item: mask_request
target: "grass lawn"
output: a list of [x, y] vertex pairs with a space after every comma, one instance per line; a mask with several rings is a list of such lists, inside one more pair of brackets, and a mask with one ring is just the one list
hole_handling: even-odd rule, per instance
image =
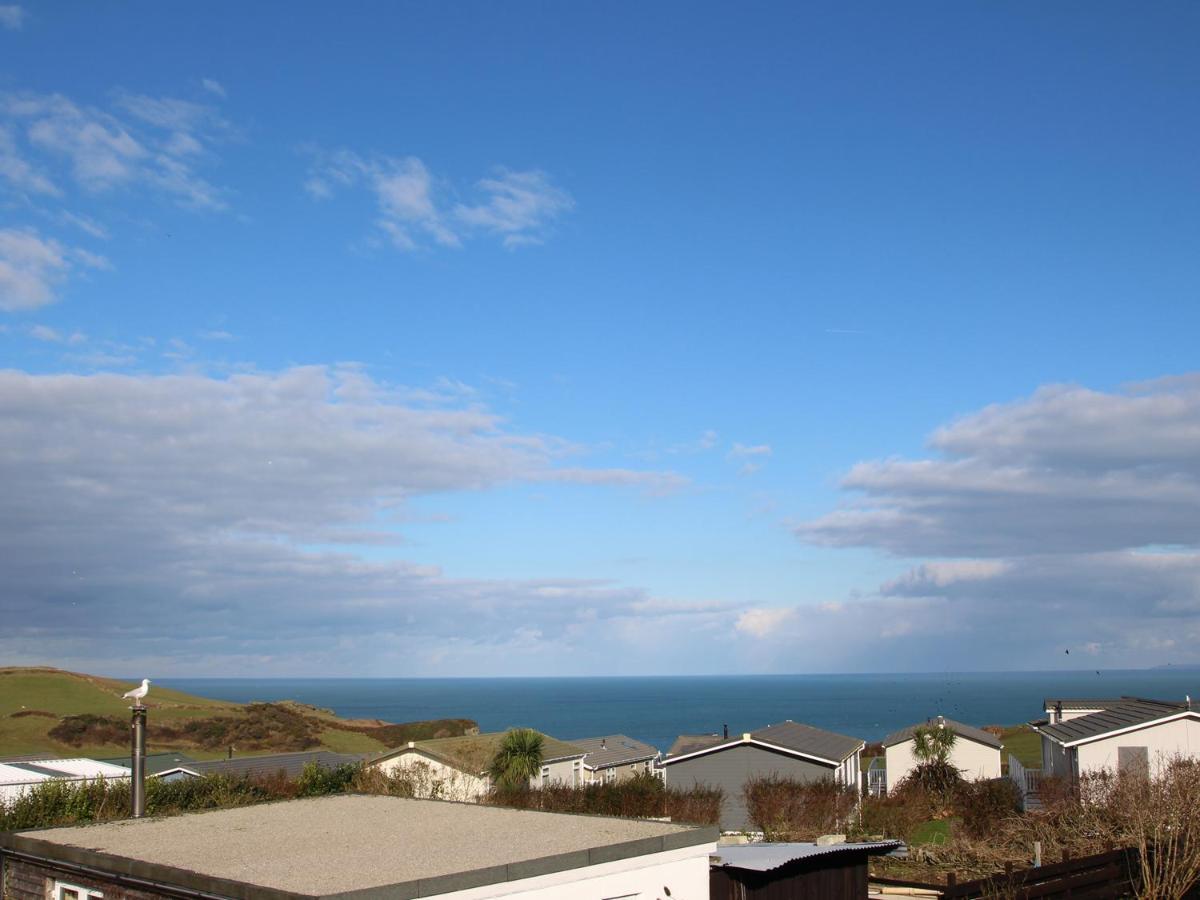
[[[452, 736], [477, 726], [470, 720], [443, 720], [385, 725], [375, 730], [375, 724], [340, 719], [330, 711], [289, 703], [274, 704], [266, 717], [253, 706], [205, 698], [153, 686], [146, 702], [151, 719], [150, 750], [179, 750], [197, 759], [218, 758], [225, 754], [225, 747], [213, 748], [211, 741], [185, 737], [159, 737], [164, 743], [156, 746], [153, 722], [187, 719], [213, 720], [201, 725], [229, 729], [228, 720], [246, 717], [264, 721], [264, 726], [279, 730], [272, 741], [253, 751], [239, 751], [240, 756], [289, 750], [286, 741], [294, 736], [287, 722], [307, 721], [320, 745], [314, 748], [350, 753], [378, 752], [408, 740], [422, 739], [441, 733]], [[130, 703], [121, 696], [136, 684], [49, 668], [0, 667], [0, 757], [33, 754], [55, 757], [113, 757], [128, 752], [127, 740], [116, 744], [84, 743], [77, 747], [49, 735], [64, 717], [88, 714], [127, 721]], [[96, 728], [90, 735], [91, 740], [107, 740], [114, 736], [113, 728]]]
[[952, 823], [948, 820], [932, 820], [922, 824], [915, 829], [912, 839], [912, 844], [943, 844], [949, 839]]
[[1005, 729], [1001, 738], [1004, 748], [1002, 752], [1002, 760], [1006, 765], [1008, 755], [1013, 753], [1024, 766], [1034, 768], [1041, 768], [1042, 764], [1041, 745], [1041, 737], [1026, 725], [1020, 725]]

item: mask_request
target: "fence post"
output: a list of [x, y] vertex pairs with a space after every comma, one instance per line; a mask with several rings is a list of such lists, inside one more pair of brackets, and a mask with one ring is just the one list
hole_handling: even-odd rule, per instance
[[145, 736], [147, 711], [139, 699], [134, 701], [136, 705], [131, 708], [131, 809], [132, 817], [139, 818], [145, 816], [145, 765], [146, 743]]
[[1035, 841], [1033, 845], [1034, 850], [1033, 867], [1041, 867], [1042, 863], [1042, 845], [1041, 841]]

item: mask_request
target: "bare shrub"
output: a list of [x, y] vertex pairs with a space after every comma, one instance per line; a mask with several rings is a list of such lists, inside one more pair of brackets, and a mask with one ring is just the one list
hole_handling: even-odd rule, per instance
[[986, 838], [995, 831], [999, 821], [1019, 815], [1021, 810], [1020, 797], [1016, 787], [1008, 778], [977, 781], [964, 781], [959, 784], [955, 792], [953, 801], [954, 811], [959, 821], [959, 826], [967, 836], [978, 839]]
[[715, 825], [719, 823], [724, 791], [719, 787], [704, 785], [695, 785], [690, 788], [667, 787], [664, 797], [664, 815], [676, 822], [705, 825]]
[[805, 782], [772, 774], [765, 776], [752, 778], [746, 782], [743, 788], [749, 819], [764, 835], [767, 841], [798, 841], [811, 840], [820, 835], [846, 828], [857, 801], [856, 793], [852, 788], [840, 785], [831, 780]]
[[664, 818], [694, 824], [716, 824], [719, 820], [723, 792], [719, 789], [700, 785], [689, 788], [667, 787], [656, 775], [640, 774], [633, 778], [618, 782], [591, 784], [575, 787], [559, 784], [536, 788], [493, 788], [483, 801], [491, 805], [553, 812], [595, 814], [634, 818]]
[[917, 764], [892, 790], [893, 794], [904, 797], [917, 804], [924, 804], [929, 818], [942, 819], [951, 816], [954, 811], [954, 799], [964, 780], [958, 769], [945, 759], [934, 759]]
[[910, 842], [917, 828], [928, 819], [924, 802], [914, 802], [912, 797], [901, 795], [867, 796], [860, 801], [859, 814], [851, 831], [856, 837], [866, 838], [881, 837]]

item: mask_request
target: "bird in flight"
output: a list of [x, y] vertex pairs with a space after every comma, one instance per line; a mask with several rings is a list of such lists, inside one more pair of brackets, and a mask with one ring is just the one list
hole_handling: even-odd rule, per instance
[[140, 686], [125, 693], [122, 698], [125, 699], [131, 699], [135, 701], [135, 705], [140, 705], [141, 700], [149, 693], [150, 679], [143, 679]]

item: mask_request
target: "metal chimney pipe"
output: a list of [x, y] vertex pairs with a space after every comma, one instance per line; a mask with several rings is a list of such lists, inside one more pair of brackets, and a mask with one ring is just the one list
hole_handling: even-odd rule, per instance
[[145, 816], [145, 766], [146, 744], [145, 737], [147, 708], [139, 704], [131, 707], [131, 739], [132, 743], [131, 758], [132, 767], [131, 782], [131, 798], [132, 816], [137, 819]]

